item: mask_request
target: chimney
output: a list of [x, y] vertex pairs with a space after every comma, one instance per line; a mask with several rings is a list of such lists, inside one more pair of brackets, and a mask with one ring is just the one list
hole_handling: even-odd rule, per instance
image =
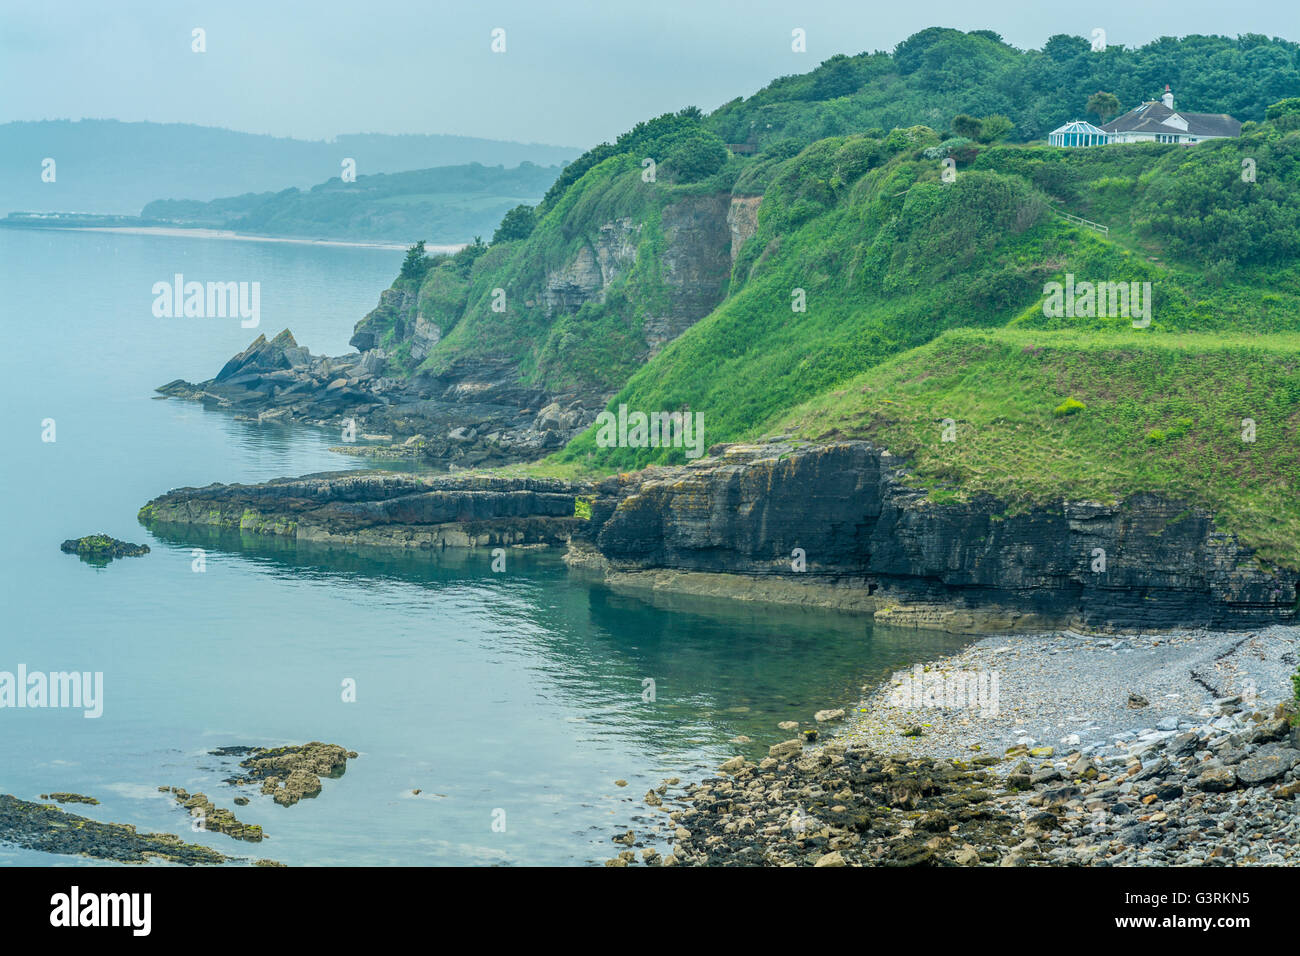
[[1172, 111], [1174, 107], [1174, 99], [1169, 84], [1166, 84], [1165, 91], [1161, 98], [1163, 105]]

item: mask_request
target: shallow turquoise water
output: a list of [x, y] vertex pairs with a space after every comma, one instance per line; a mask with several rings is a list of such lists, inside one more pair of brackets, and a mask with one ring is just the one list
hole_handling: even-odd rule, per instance
[[[609, 834], [645, 813], [639, 797], [669, 775], [688, 779], [735, 752], [730, 737], [750, 735], [754, 754], [782, 737], [775, 723], [857, 700], [859, 685], [959, 644], [940, 635], [872, 628], [861, 616], [684, 599], [649, 603], [611, 593], [597, 582], [569, 574], [554, 556], [510, 555], [506, 574], [492, 574], [486, 557], [293, 550], [235, 537], [153, 537], [134, 520], [140, 504], [169, 488], [358, 467], [359, 460], [328, 452], [337, 434], [248, 423], [187, 403], [154, 398], [153, 387], [176, 378], [205, 379], [260, 331], [270, 336], [287, 326], [312, 351], [342, 353], [354, 322], [373, 306], [401, 263], [402, 252], [86, 233], [0, 230], [0, 306], [10, 359], [0, 384], [9, 424], [2, 475], [6, 520], [0, 540], [0, 579], [6, 613], [0, 631], [0, 670], [103, 671], [104, 716], [85, 720], [80, 711], [0, 709], [0, 791], [31, 799], [55, 789], [91, 794], [102, 804], [71, 811], [184, 836], [235, 856], [268, 857], [292, 864], [572, 864], [611, 856]], [[260, 846], [190, 831], [187, 817], [156, 787], [180, 785], [230, 807], [232, 763], [206, 754], [221, 745], [296, 743], [314, 739], [340, 743], [361, 753], [342, 779], [325, 781], [322, 797], [285, 809], [258, 795], [236, 815], [270, 835]], [[236, 319], [155, 319], [150, 289], [178, 271], [188, 279], [262, 282], [262, 326], [243, 330]], [[61, 540], [99, 531], [152, 546], [152, 554], [97, 569], [57, 550]], [[0, 846], [0, 863], [66, 864], [87, 862]], [[191, 570], [195, 546], [208, 549], [205, 573]], [[56, 419], [56, 442], [40, 441], [45, 418]], [[342, 701], [341, 681], [356, 681], [356, 702]], [[645, 679], [655, 681], [655, 701], [642, 700]]]

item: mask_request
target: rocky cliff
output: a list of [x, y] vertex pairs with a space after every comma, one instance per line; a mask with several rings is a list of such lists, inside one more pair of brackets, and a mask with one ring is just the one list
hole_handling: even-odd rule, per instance
[[[441, 349], [457, 326], [485, 322], [495, 331], [512, 321], [530, 329], [529, 340], [547, 340], [535, 330], [568, 322], [581, 310], [593, 322], [600, 311], [626, 312], [633, 300], [639, 326], [628, 360], [641, 364], [709, 312], [725, 297], [735, 247], [752, 233], [757, 197], [736, 199], [721, 193], [682, 196], [635, 215], [572, 226], [580, 238], [562, 261], [516, 283], [497, 278], [484, 258], [509, 259], [517, 250], [480, 247], [432, 264], [423, 280], [401, 279], [381, 294], [378, 306], [358, 323], [350, 343], [359, 351], [339, 357], [316, 356], [299, 346], [287, 329], [269, 341], [262, 335], [227, 363], [213, 379], [196, 385], [179, 379], [158, 389], [164, 395], [201, 401], [259, 419], [333, 426], [375, 438], [344, 449], [361, 455], [378, 451], [382, 457], [419, 457], [462, 467], [531, 460], [559, 448], [588, 426], [622, 383], [617, 374], [568, 377], [555, 371], [568, 349], [554, 343], [535, 346], [543, 357], [477, 342], [478, 335], [466, 333]], [[494, 313], [489, 297], [473, 297], [475, 277], [480, 288], [501, 280], [511, 316]], [[542, 384], [538, 364], [547, 366], [553, 384]], [[605, 301], [617, 290], [618, 303]]]
[[1016, 512], [993, 498], [938, 504], [907, 483], [907, 471], [887, 452], [863, 441], [801, 446], [777, 443], [723, 446], [715, 456], [683, 467], [656, 468], [590, 485], [538, 480], [460, 476], [435, 478], [373, 474], [326, 475], [254, 486], [214, 486], [170, 492], [141, 509], [145, 523], [210, 524], [307, 539], [417, 547], [568, 543], [571, 563], [600, 567], [616, 588], [670, 588], [745, 599], [830, 605], [872, 612], [878, 620], [958, 631], [1078, 624], [1091, 627], [1252, 626], [1295, 619], [1298, 572], [1265, 565], [1231, 536], [1216, 530], [1212, 516], [1151, 494], [1113, 503], [1061, 502]]
[[[1211, 514], [1148, 493], [1112, 503], [1065, 501], [1018, 511], [991, 497], [940, 504], [906, 482], [906, 472], [890, 454], [862, 441], [798, 448], [785, 445], [729, 446], [719, 456], [680, 468], [653, 470], [609, 512], [592, 541], [611, 572], [629, 585], [663, 586], [665, 568], [684, 576], [668, 585], [691, 588], [690, 573], [768, 576], [782, 593], [803, 581], [834, 596], [825, 603], [857, 603], [865, 590], [878, 617], [960, 629], [979, 622], [1060, 623], [1130, 627], [1185, 625], [1246, 626], [1295, 618], [1297, 571], [1267, 566], [1232, 536], [1217, 531]], [[705, 577], [702, 589], [716, 590]]]

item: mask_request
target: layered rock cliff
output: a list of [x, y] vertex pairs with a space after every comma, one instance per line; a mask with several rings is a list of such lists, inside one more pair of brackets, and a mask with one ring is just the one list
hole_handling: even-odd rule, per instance
[[427, 549], [566, 544], [581, 520], [575, 517], [575, 488], [562, 482], [470, 476], [426, 477], [388, 473], [344, 472], [277, 480], [256, 485], [215, 485], [174, 490], [153, 500], [140, 509], [139, 518], [146, 526], [201, 527], [336, 544]]
[[[906, 472], [890, 454], [862, 441], [819, 446], [730, 446], [718, 457], [680, 468], [654, 470], [613, 508], [593, 536], [594, 547], [613, 573], [629, 584], [665, 585], [662, 571], [769, 576], [784, 594], [795, 580], [846, 595], [826, 603], [852, 603], [865, 591], [880, 618], [959, 628], [978, 619], [1129, 627], [1185, 625], [1228, 626], [1287, 621], [1295, 618], [1297, 571], [1267, 566], [1232, 536], [1216, 530], [1212, 514], [1149, 493], [1112, 503], [1065, 501], [1018, 511], [991, 497], [939, 505], [905, 481]], [[669, 586], [692, 587], [688, 575]]]
[[863, 441], [801, 446], [777, 443], [719, 447], [717, 455], [686, 466], [652, 469], [594, 484], [463, 476], [435, 478], [356, 473], [281, 480], [257, 486], [214, 486], [170, 492], [142, 508], [142, 521], [221, 526], [312, 540], [418, 547], [478, 547], [490, 544], [568, 544], [571, 563], [600, 567], [618, 588], [668, 588], [746, 599], [839, 606], [873, 613], [878, 620], [958, 631], [1078, 624], [1091, 627], [1252, 626], [1295, 619], [1298, 571], [1265, 565], [1231, 536], [1216, 530], [1211, 515], [1147, 493], [1114, 503], [1060, 502], [1015, 512], [993, 498], [940, 504], [907, 483], [907, 472], [892, 455]]

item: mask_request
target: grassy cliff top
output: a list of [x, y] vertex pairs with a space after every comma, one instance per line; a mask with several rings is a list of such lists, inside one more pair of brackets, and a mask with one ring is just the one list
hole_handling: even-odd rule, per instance
[[1141, 491], [1158, 491], [1207, 508], [1218, 516], [1221, 529], [1232, 531], [1267, 558], [1295, 562], [1300, 552], [1300, 503], [1294, 491], [1300, 482], [1300, 335], [1268, 335], [1235, 342], [1204, 334], [1172, 336], [1008, 330], [985, 331], [956, 330], [853, 379], [790, 412], [772, 427], [809, 440], [866, 437], [907, 459], [916, 478], [938, 499], [989, 493], [1021, 506], [1063, 498], [1111, 502]]

